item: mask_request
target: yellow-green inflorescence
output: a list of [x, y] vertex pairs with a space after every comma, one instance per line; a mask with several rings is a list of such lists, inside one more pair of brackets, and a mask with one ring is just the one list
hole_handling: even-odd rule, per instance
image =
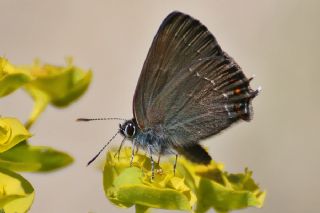
[[34, 198], [34, 190], [31, 184], [25, 179], [20, 175], [9, 170], [0, 167], [0, 210], [7, 213], [14, 212], [27, 212], [31, 206]]
[[8, 150], [14, 146], [30, 137], [31, 137], [31, 135], [21, 122], [18, 119], [14, 118], [5, 118], [7, 117], [1, 118], [0, 116], [0, 153], [4, 152]]
[[252, 178], [252, 172], [245, 168], [244, 173], [234, 174], [229, 174], [223, 170], [223, 164], [212, 161], [209, 165], [206, 166], [193, 164], [180, 157], [175, 174], [174, 175], [173, 168], [174, 159], [170, 159], [155, 166], [155, 176], [153, 180], [151, 177], [151, 166], [149, 157], [141, 152], [135, 154], [132, 167], [129, 166], [131, 155], [131, 148], [124, 148], [118, 157], [115, 151], [108, 151], [103, 173], [103, 180], [105, 193], [108, 199], [117, 206], [127, 208], [135, 205], [137, 212], [145, 211], [150, 208], [154, 208], [174, 210], [181, 210], [197, 212], [205, 212], [212, 208], [219, 212], [227, 212], [233, 210], [249, 207], [262, 207], [265, 196], [265, 192], [261, 191]]
[[[11, 162], [9, 160], [5, 160], [0, 158], [0, 210], [4, 212], [27, 212], [31, 205], [33, 201], [34, 197], [34, 190], [30, 183], [20, 175], [12, 171], [8, 170], [9, 166]], [[15, 118], [0, 117], [0, 156], [4, 153], [8, 153], [12, 148], [32, 136], [27, 129], [23, 125], [20, 121]]]
[[[28, 130], [44, 110], [50, 104], [56, 107], [65, 107], [72, 103], [82, 95], [87, 89], [91, 81], [92, 73], [90, 70], [86, 71], [74, 66], [69, 58], [66, 66], [59, 66], [47, 64], [42, 64], [38, 61], [29, 66], [17, 66], [10, 63], [7, 59], [0, 57], [0, 98], [4, 97], [12, 93], [21, 88], [31, 95], [34, 101], [34, 105], [33, 110], [25, 125], [15, 118], [0, 116], [0, 213], [4, 212], [8, 213], [13, 212], [21, 213], [26, 212], [30, 209], [34, 196], [34, 190], [31, 184], [20, 175], [16, 173], [17, 171], [28, 172], [48, 172], [68, 166], [73, 162], [73, 158], [68, 154], [46, 146], [32, 146], [27, 141], [32, 135]], [[17, 107], [22, 105], [22, 103], [17, 103]]]
[[12, 64], [6, 59], [0, 56], [0, 97], [3, 97], [11, 93], [20, 88], [23, 88], [26, 92], [30, 94], [34, 101], [34, 108], [26, 124], [26, 128], [30, 128], [35, 121], [44, 110], [50, 104], [56, 107], [66, 107], [82, 96], [87, 89], [91, 81], [92, 75], [92, 70], [84, 70], [74, 65], [71, 58], [68, 58], [66, 66], [59, 66], [48, 64], [43, 64], [37, 59], [32, 65], [18, 66]]

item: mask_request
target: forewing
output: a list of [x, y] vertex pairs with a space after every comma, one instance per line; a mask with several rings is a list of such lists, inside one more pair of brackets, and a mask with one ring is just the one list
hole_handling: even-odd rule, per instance
[[172, 79], [176, 79], [181, 75], [185, 75], [185, 67], [198, 59], [215, 56], [220, 56], [222, 52], [220, 47], [211, 33], [207, 29], [207, 28], [198, 21], [187, 15], [179, 12], [173, 12], [163, 21], [153, 41], [139, 78], [134, 97], [133, 104], [133, 112], [138, 124], [141, 129], [145, 129], [163, 123], [170, 109], [166, 108], [160, 109], [162, 110], [157, 109], [153, 112], [150, 111], [151, 107], [156, 99], [162, 99], [159, 96], [163, 91], [165, 87]]

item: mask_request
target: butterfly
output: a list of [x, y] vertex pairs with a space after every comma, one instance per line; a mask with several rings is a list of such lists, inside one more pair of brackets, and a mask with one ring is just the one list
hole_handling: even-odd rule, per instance
[[[119, 133], [132, 142], [132, 152], [131, 163], [135, 153], [135, 148], [145, 150], [150, 157], [152, 169], [152, 176], [154, 176], [154, 161], [153, 156], [158, 156], [158, 162], [163, 155], [176, 155], [176, 161], [179, 154], [192, 162], [200, 164], [209, 164], [212, 158], [208, 153], [198, 142], [218, 133], [240, 120], [248, 121], [252, 119], [253, 112], [251, 100], [258, 95], [260, 89], [252, 90], [249, 84], [253, 78], [247, 78], [238, 64], [227, 53], [223, 51], [215, 38], [204, 25], [197, 20], [186, 14], [175, 11], [168, 15], [164, 20], [154, 38], [140, 75], [133, 99], [133, 118], [119, 125]], [[111, 139], [89, 163], [93, 161], [110, 142]], [[78, 119], [84, 121], [98, 119]], [[124, 139], [119, 147], [119, 153], [123, 143]]]

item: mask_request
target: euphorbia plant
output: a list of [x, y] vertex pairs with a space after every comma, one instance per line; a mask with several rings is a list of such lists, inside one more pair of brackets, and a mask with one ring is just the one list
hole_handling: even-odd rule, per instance
[[234, 210], [250, 207], [262, 207], [266, 193], [262, 191], [252, 178], [252, 172], [247, 169], [243, 173], [231, 174], [223, 170], [223, 164], [212, 161], [206, 166], [193, 164], [182, 158], [178, 161], [176, 173], [173, 172], [173, 163], [174, 159], [160, 164], [156, 164], [156, 174], [154, 179], [151, 178], [151, 170], [150, 159], [142, 153], [135, 154], [132, 168], [129, 164], [132, 152], [130, 148], [126, 148], [120, 154], [119, 159], [116, 155], [117, 152], [112, 151], [108, 151], [103, 173], [103, 183], [106, 196], [111, 202], [120, 207], [127, 208], [135, 205], [136, 212], [144, 212], [152, 208], [192, 211], [199, 213], [205, 212], [212, 208], [219, 212], [228, 212]]
[[[33, 135], [28, 131], [32, 125], [49, 104], [58, 107], [65, 107], [72, 103], [82, 95], [86, 90], [91, 82], [92, 72], [83, 70], [73, 65], [71, 59], [68, 60], [66, 66], [56, 66], [48, 64], [42, 64], [38, 61], [31, 65], [25, 66], [16, 66], [12, 64], [6, 59], [0, 57], [0, 99], [21, 88], [31, 95], [34, 101], [34, 107], [30, 116], [24, 126], [17, 118], [7, 117], [1, 114], [0, 121], [0, 212], [25, 212], [29, 210], [32, 204], [34, 196], [34, 190], [32, 186], [29, 182], [16, 172], [48, 172], [68, 166], [73, 162], [73, 158], [69, 154], [44, 146], [32, 146], [29, 139]], [[23, 104], [17, 103], [18, 106]]]

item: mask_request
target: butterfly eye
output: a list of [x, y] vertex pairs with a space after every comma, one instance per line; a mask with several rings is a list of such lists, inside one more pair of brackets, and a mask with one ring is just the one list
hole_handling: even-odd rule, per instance
[[125, 133], [127, 137], [132, 137], [135, 133], [135, 127], [132, 123], [128, 123], [125, 128]]

